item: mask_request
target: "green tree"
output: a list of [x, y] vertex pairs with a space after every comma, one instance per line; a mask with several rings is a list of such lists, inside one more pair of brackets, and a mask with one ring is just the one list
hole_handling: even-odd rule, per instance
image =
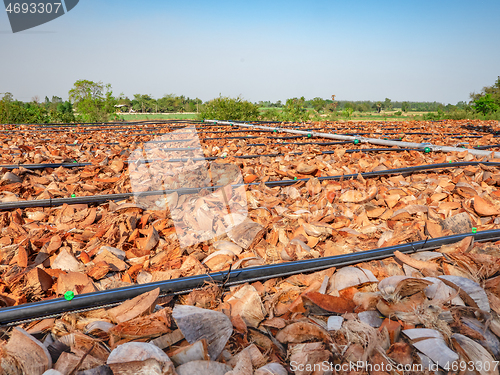
[[406, 113], [410, 108], [410, 106], [409, 102], [405, 101], [402, 104], [402, 111]]
[[500, 107], [490, 93], [485, 95], [473, 101], [473, 107], [475, 111], [485, 115], [496, 112], [500, 109]]
[[[492, 86], [484, 87], [480, 93], [473, 93], [470, 95], [472, 100], [470, 104], [472, 108], [476, 113], [480, 113], [484, 116], [488, 116], [495, 113], [500, 111], [500, 75]], [[498, 113], [497, 115], [492, 117], [498, 117]]]
[[292, 98], [287, 100], [283, 108], [282, 115], [282, 120], [285, 121], [299, 122], [300, 121], [306, 121], [309, 119], [309, 115], [305, 106], [305, 97], [299, 98]]
[[113, 97], [110, 84], [105, 85], [101, 82], [95, 82], [87, 80], [79, 80], [75, 82], [74, 86], [69, 92], [69, 96], [70, 100], [74, 105], [78, 113], [83, 117], [84, 121], [91, 122], [104, 122], [108, 121], [109, 115], [116, 112], [115, 106], [117, 102], [116, 98]]
[[310, 101], [311, 104], [315, 111], [319, 113], [326, 105], [327, 104], [325, 100], [319, 97], [316, 97], [311, 100]]
[[385, 111], [386, 110], [392, 110], [392, 103], [390, 99], [389, 98], [385, 98], [383, 105]]
[[347, 104], [342, 112], [343, 117], [347, 120], [351, 119], [352, 113], [353, 113], [353, 109], [352, 106], [347, 106]]
[[234, 120], [247, 121], [257, 120], [259, 116], [259, 107], [256, 105], [239, 97], [235, 98], [223, 97], [221, 96], [206, 103], [202, 111], [200, 113], [198, 118], [203, 119]]

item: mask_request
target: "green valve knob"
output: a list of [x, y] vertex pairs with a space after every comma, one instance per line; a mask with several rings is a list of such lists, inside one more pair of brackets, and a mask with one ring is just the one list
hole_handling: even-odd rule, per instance
[[357, 144], [355, 145], [359, 144], [360, 141], [357, 139], [355, 139], [354, 142], [354, 144]]
[[309, 138], [313, 135], [310, 134], [308, 134], [307, 137]]
[[449, 160], [449, 163], [452, 163], [452, 160]]
[[477, 228], [473, 227], [472, 229], [472, 233], [474, 234], [477, 233]]
[[274, 129], [274, 133], [278, 132], [276, 131], [278, 130]]
[[297, 179], [297, 177], [294, 177], [295, 182]]
[[77, 163], [76, 159], [74, 162], [73, 160], [73, 163]]
[[73, 198], [77, 196], [74, 194], [72, 194], [71, 197], [73, 197]]
[[428, 153], [432, 150], [428, 147], [425, 147], [424, 150], [425, 153]]
[[73, 299], [75, 295], [73, 291], [68, 291], [64, 293], [64, 297], [67, 301], [71, 301]]

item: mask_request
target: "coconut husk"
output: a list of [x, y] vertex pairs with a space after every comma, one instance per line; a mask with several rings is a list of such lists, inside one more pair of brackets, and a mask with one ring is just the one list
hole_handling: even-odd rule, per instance
[[456, 333], [451, 336], [451, 340], [455, 349], [460, 355], [466, 363], [482, 364], [474, 368], [476, 372], [482, 375], [498, 374], [499, 372], [495, 365], [497, 363], [490, 353], [486, 349], [476, 342], [468, 337], [458, 333]]
[[396, 302], [400, 300], [405, 297], [411, 296], [422, 291], [427, 287], [432, 284], [431, 282], [423, 279], [412, 278], [405, 276], [391, 276], [393, 277], [388, 277], [379, 282], [378, 287], [381, 294], [384, 299], [389, 302]]
[[[2, 365], [17, 372], [16, 367], [21, 368], [23, 374], [27, 374], [40, 375], [52, 367], [52, 359], [49, 352], [43, 344], [19, 327], [15, 327], [12, 332], [9, 340], [4, 347], [5, 352], [9, 354], [2, 357]], [[15, 365], [9, 357], [14, 357], [18, 365]]]
[[191, 306], [179, 305], [175, 305], [172, 315], [177, 325], [182, 332], [184, 336], [190, 344], [202, 339], [206, 340], [208, 347], [208, 352], [212, 360], [217, 359], [222, 351], [233, 331], [230, 319], [223, 313]]
[[277, 333], [276, 338], [278, 341], [284, 344], [291, 343], [301, 343], [305, 341], [314, 340], [318, 340], [326, 342], [332, 341], [327, 331], [323, 329], [315, 324], [310, 323], [306, 322], [297, 322], [289, 325], [282, 330]]
[[490, 307], [487, 295], [483, 288], [477, 283], [469, 279], [464, 277], [447, 275], [443, 275], [438, 278], [444, 282], [444, 283], [458, 291], [460, 296], [464, 301], [468, 305], [478, 308], [489, 313]]
[[186, 363], [193, 361], [200, 360], [209, 360], [206, 340], [203, 339], [198, 341], [193, 344], [180, 348], [174, 351], [169, 354], [170, 358], [176, 367]]
[[207, 374], [214, 375], [224, 375], [233, 370], [231, 367], [225, 364], [219, 362], [209, 361], [191, 361], [176, 368], [177, 375]]
[[122, 323], [138, 317], [151, 312], [159, 295], [160, 290], [161, 289], [157, 288], [149, 292], [144, 293], [130, 300], [126, 301], [120, 305], [107, 311], [109, 316], [113, 322], [118, 323]]

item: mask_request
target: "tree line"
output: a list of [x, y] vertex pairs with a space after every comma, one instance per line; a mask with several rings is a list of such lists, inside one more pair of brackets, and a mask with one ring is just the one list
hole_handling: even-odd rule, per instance
[[[367, 112], [379, 112], [382, 110], [386, 111], [399, 110], [403, 112], [428, 112], [442, 110], [450, 111], [456, 108], [462, 109], [468, 104], [462, 100], [455, 105], [449, 104], [445, 105], [436, 101], [432, 102], [398, 101], [393, 101], [386, 97], [384, 101], [354, 101], [340, 100], [336, 101], [338, 110], [343, 110], [347, 108], [352, 108], [354, 111], [362, 113]], [[334, 103], [334, 101], [330, 99], [324, 99], [318, 97], [309, 100], [305, 100], [304, 105], [309, 108], [319, 111], [326, 109]], [[280, 101], [273, 103], [269, 101], [261, 101], [254, 103], [263, 108], [282, 108], [286, 105]]]
[[51, 123], [74, 122], [103, 122], [119, 119], [119, 114], [124, 112], [153, 113], [196, 112], [199, 119], [212, 118], [227, 120], [305, 121], [312, 119], [319, 120], [323, 119], [334, 120], [341, 115], [348, 119], [354, 111], [362, 113], [387, 111], [406, 112], [427, 112], [423, 118], [434, 120], [447, 118], [458, 119], [472, 118], [500, 120], [500, 76], [492, 86], [484, 87], [481, 92], [469, 94], [471, 99], [468, 103], [463, 101], [459, 102], [455, 105], [432, 102], [397, 101], [386, 98], [382, 101], [355, 101], [335, 100], [335, 95], [328, 99], [317, 97], [307, 100], [303, 97], [287, 99], [284, 103], [280, 101], [273, 103], [269, 101], [261, 101], [254, 103], [239, 98], [219, 97], [203, 103], [201, 99], [170, 94], [156, 100], [147, 94], [135, 94], [132, 100], [122, 94], [114, 96], [110, 85], [88, 80], [78, 80], [68, 92], [69, 100], [65, 101], [56, 96], [41, 102], [35, 98], [30, 102], [16, 101], [10, 93], [6, 93], [0, 101], [0, 123]]

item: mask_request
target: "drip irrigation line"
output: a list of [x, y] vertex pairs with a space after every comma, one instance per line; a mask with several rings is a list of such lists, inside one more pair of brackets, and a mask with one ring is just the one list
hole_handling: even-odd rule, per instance
[[33, 170], [49, 168], [57, 168], [61, 167], [66, 168], [77, 168], [92, 165], [92, 163], [78, 163], [74, 162], [76, 163], [58, 163], [36, 164], [30, 164], [4, 165], [0, 165], [0, 169], [3, 168], [10, 170], [17, 169], [21, 167], [26, 169]]
[[[492, 154], [492, 152], [474, 149], [466, 149], [447, 146], [442, 146], [430, 144], [408, 142], [402, 141], [392, 141], [375, 138], [356, 137], [350, 136], [327, 133], [309, 132], [279, 128], [275, 128], [277, 131], [295, 134], [304, 134], [310, 137], [320, 137], [341, 140], [348, 140], [353, 141], [358, 140], [358, 142], [390, 146], [398, 146], [412, 148], [417, 148], [428, 147], [431, 151], [452, 152], [459, 152], [468, 151], [469, 154], [480, 156], [488, 156]], [[234, 125], [259, 129], [272, 129], [272, 128], [256, 125], [250, 125], [242, 123], [234, 123]], [[226, 121], [212, 120], [204, 120], [219, 124], [226, 124]], [[494, 157], [500, 158], [500, 153], [494, 153]]]
[[491, 145], [477, 146], [473, 148], [478, 149], [480, 149], [481, 150], [495, 148], [500, 148], [500, 144], [493, 144], [495, 145]]
[[[157, 158], [145, 160], [145, 159], [128, 160], [129, 163], [133, 163], [146, 164], [153, 162], [187, 162], [191, 160], [194, 161], [202, 161], [206, 160], [211, 161], [221, 159], [225, 159], [225, 157], [215, 156], [217, 157], [182, 158], [178, 158], [170, 159], [166, 160], [162, 158]], [[416, 149], [394, 148], [367, 148], [363, 149], [346, 149], [345, 152], [347, 153], [366, 152], [373, 152], [410, 151], [417, 151], [424, 152], [424, 149]], [[274, 157], [283, 156], [286, 154], [280, 153], [276, 153], [274, 154], [264, 154], [242, 155], [228, 155], [228, 157], [233, 157], [239, 159], [250, 159], [262, 157]], [[304, 152], [293, 152], [287, 154], [297, 156], [304, 154]], [[334, 154], [336, 151], [321, 151], [320, 154]], [[341, 144], [350, 143], [352, 142], [338, 142], [334, 144]], [[332, 144], [331, 142], [326, 144]]]
[[455, 243], [471, 235], [475, 241], [495, 241], [500, 239], [500, 230], [489, 230], [472, 233], [467, 233], [430, 239], [359, 252], [329, 257], [311, 259], [233, 270], [226, 272], [218, 272], [151, 283], [135, 285], [85, 294], [77, 295], [69, 302], [63, 298], [58, 298], [16, 306], [0, 308], [0, 326], [12, 325], [27, 321], [40, 320], [49, 317], [56, 317], [68, 312], [97, 309], [103, 306], [115, 305], [157, 288], [160, 288], [160, 296], [186, 294], [193, 290], [201, 288], [208, 283], [216, 283], [226, 287], [266, 280], [273, 278], [286, 277], [297, 274], [314, 272], [334, 267], [350, 266], [358, 263], [384, 259], [394, 256], [394, 252], [409, 253], [438, 249], [443, 245]]
[[[196, 194], [203, 190], [210, 190], [214, 191], [228, 185], [218, 185], [216, 186], [197, 187], [150, 191], [137, 193], [127, 193], [87, 196], [80, 197], [32, 200], [0, 203], [0, 210], [24, 209], [28, 208], [47, 207], [53, 207], [65, 204], [71, 205], [78, 204], [94, 204], [122, 200], [132, 197], [139, 197], [154, 196], [175, 193], [180, 195], [187, 194]], [[445, 169], [482, 164], [486, 166], [500, 167], [500, 162], [486, 162], [470, 161], [468, 162], [442, 163], [438, 164], [424, 165], [378, 171], [318, 177], [320, 181], [352, 179], [356, 178], [360, 175], [364, 178], [372, 178], [398, 174], [404, 175], [438, 169]], [[310, 178], [302, 178], [301, 179], [270, 181], [263, 183], [269, 187], [278, 187], [289, 186], [302, 181], [307, 182]], [[259, 182], [245, 184], [241, 183], [230, 185], [236, 188], [242, 186], [257, 186], [262, 183]]]

